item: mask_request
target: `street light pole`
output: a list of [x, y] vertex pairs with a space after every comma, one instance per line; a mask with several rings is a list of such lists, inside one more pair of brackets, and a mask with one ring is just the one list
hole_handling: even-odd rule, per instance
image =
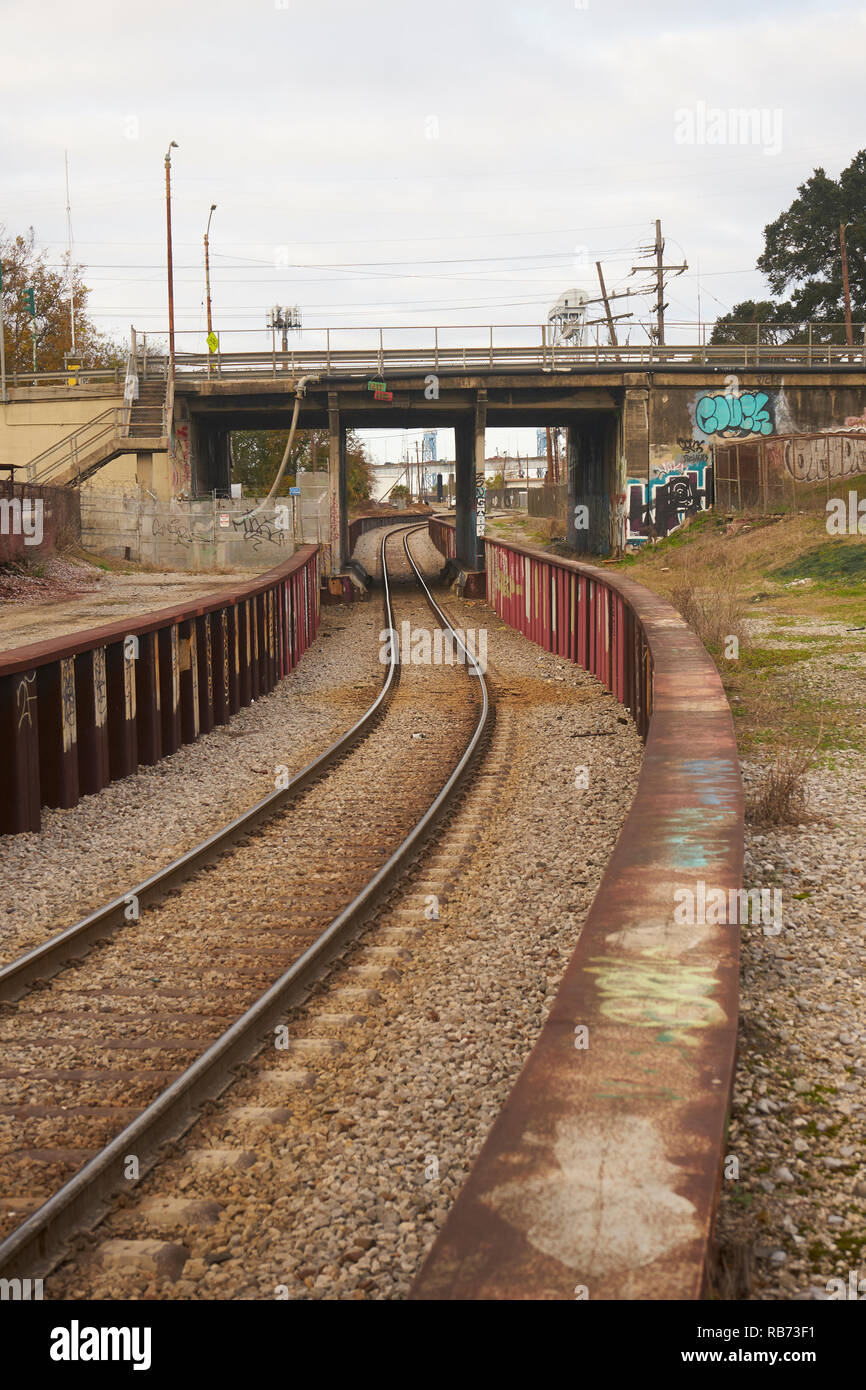
[[208, 337], [212, 332], [212, 321], [211, 298], [209, 271], [209, 231], [212, 214], [217, 205], [213, 204], [210, 208], [207, 227], [204, 237], [206, 284], [206, 305]]
[[174, 370], [175, 352], [173, 274], [172, 238], [171, 217], [171, 148], [178, 148], [177, 142], [172, 140], [165, 156], [166, 202], [167, 250], [168, 307], [169, 327], [169, 368], [172, 375]]

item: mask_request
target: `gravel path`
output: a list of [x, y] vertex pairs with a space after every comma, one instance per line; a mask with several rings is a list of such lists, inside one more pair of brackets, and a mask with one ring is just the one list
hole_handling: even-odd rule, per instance
[[[538, 1033], [634, 793], [641, 757], [641, 743], [622, 709], [590, 677], [505, 628], [486, 606], [448, 597], [445, 605], [464, 627], [486, 626], [496, 717], [490, 748], [462, 806], [392, 902], [310, 998], [287, 1018], [289, 1049], [269, 1048], [96, 1232], [83, 1240], [45, 1285], [50, 1298], [403, 1298]], [[574, 789], [576, 767], [589, 767], [589, 790]], [[430, 543], [415, 542], [421, 559]]]
[[[80, 563], [55, 558], [45, 563], [51, 574], [45, 579], [17, 578], [18, 592], [13, 596], [0, 595], [4, 603], [0, 616], [0, 652], [19, 646], [60, 637], [67, 634], [218, 594], [222, 590], [256, 578], [254, 569], [208, 576], [198, 573], [165, 571], [158, 573], [108, 573]], [[64, 595], [57, 599], [58, 590]]]
[[[766, 1300], [825, 1299], [840, 1289], [828, 1281], [841, 1278], [847, 1294], [851, 1273], [866, 1279], [866, 852], [862, 835], [866, 817], [866, 753], [859, 748], [839, 752], [807, 777], [812, 823], [770, 830], [747, 826], [744, 883], [750, 886], [781, 889], [783, 931], [768, 937], [758, 925], [743, 926], [739, 1052], [728, 1152], [738, 1160], [739, 1176], [723, 1181], [718, 1230], [723, 1255], [734, 1275], [733, 1296]], [[858, 725], [866, 699], [866, 653], [823, 654], [788, 669], [784, 678], [820, 695], [829, 710], [839, 710], [849, 728]], [[758, 636], [759, 645], [790, 646], [804, 642], [864, 641], [849, 625], [805, 620]], [[743, 770], [748, 788], [759, 768], [747, 762]]]

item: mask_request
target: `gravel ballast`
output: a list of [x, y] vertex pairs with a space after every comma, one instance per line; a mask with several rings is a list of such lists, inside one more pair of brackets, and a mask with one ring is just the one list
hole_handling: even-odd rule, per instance
[[[289, 1049], [269, 1048], [96, 1232], [46, 1282], [49, 1298], [403, 1298], [543, 1023], [634, 793], [643, 749], [622, 707], [590, 677], [506, 628], [486, 606], [445, 597], [446, 606], [463, 628], [486, 627], [496, 717], [489, 750], [460, 807], [406, 884], [310, 999], [287, 1017]], [[156, 1234], [190, 1252], [175, 1282], [118, 1255], [117, 1240], [152, 1240]], [[143, 1200], [166, 1197], [219, 1204], [215, 1221], [203, 1225], [182, 1214], [156, 1228]], [[421, 559], [438, 560], [425, 538], [413, 542]], [[575, 787], [577, 767], [589, 768], [589, 788]]]

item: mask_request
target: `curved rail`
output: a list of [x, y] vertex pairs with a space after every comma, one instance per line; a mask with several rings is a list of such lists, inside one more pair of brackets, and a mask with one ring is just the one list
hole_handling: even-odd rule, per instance
[[[38, 979], [50, 978], [68, 961], [127, 920], [126, 914], [134, 901], [137, 908], [152, 904], [217, 856], [238, 839], [275, 815], [353, 746], [359, 737], [368, 732], [393, 691], [397, 676], [397, 652], [392, 649], [386, 677], [376, 698], [354, 725], [291, 779], [286, 787], [271, 793], [202, 842], [144, 880], [0, 970], [0, 1002], [17, 999], [26, 987]], [[385, 535], [381, 547], [385, 611], [389, 627], [393, 627], [393, 614], [384, 551], [388, 539]]]
[[[411, 554], [408, 536], [427, 525], [416, 526], [403, 538], [406, 554], [430, 607], [451, 631], [466, 655], [481, 692], [481, 710], [465, 750], [438, 795], [400, 845], [308, 949], [262, 996], [156, 1099], [0, 1245], [0, 1273], [7, 1277], [19, 1274], [30, 1276], [49, 1266], [65, 1238], [84, 1225], [94, 1224], [107, 1197], [124, 1186], [123, 1165], [125, 1156], [133, 1151], [139, 1158], [142, 1174], [161, 1143], [182, 1133], [194, 1121], [199, 1104], [219, 1094], [231, 1082], [231, 1069], [255, 1052], [262, 1036], [283, 1018], [287, 1007], [304, 996], [322, 968], [341, 952], [355, 928], [395, 882], [456, 793], [479, 750], [489, 722], [490, 702], [484, 675], [432, 595]], [[387, 690], [392, 690], [399, 673], [398, 646], [393, 642], [388, 676], [372, 708], [339, 743], [357, 733], [373, 709], [380, 709]], [[384, 536], [381, 549], [387, 613], [392, 631], [394, 627], [385, 553], [388, 536]], [[273, 804], [273, 797], [258, 805]]]

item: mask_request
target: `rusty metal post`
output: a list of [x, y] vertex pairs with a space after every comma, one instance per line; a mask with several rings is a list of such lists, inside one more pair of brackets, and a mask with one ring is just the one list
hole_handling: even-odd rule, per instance
[[184, 743], [194, 742], [198, 738], [200, 730], [199, 707], [199, 667], [197, 647], [197, 624], [195, 619], [188, 619], [181, 624], [178, 636], [179, 682], [181, 737]]
[[162, 739], [160, 659], [159, 645], [156, 632], [141, 634], [139, 641], [139, 654], [135, 669], [138, 746], [139, 762], [144, 765], [154, 765], [163, 755]]
[[236, 624], [236, 634], [238, 650], [238, 696], [241, 707], [248, 706], [252, 698], [251, 654], [252, 644], [249, 606], [246, 601], [235, 606]]
[[138, 744], [136, 710], [136, 660], [131, 638], [109, 644], [106, 650], [106, 672], [108, 692], [108, 720], [109, 766], [112, 780], [128, 776], [138, 769]]
[[210, 615], [205, 615], [196, 619], [196, 648], [198, 664], [198, 703], [199, 725], [202, 734], [211, 732], [214, 726], [214, 690], [212, 634]]
[[241, 605], [233, 605], [227, 612], [228, 630], [229, 710], [230, 715], [237, 713], [242, 704], [241, 693], [241, 634], [243, 611]]
[[176, 622], [158, 630], [160, 676], [160, 695], [163, 755], [170, 755], [180, 747], [181, 737], [180, 686], [178, 628]]
[[108, 696], [105, 647], [98, 647], [79, 654], [75, 659], [75, 688], [77, 715], [79, 758], [79, 780], [81, 794], [88, 795], [100, 791], [111, 780], [108, 717]]
[[8, 780], [8, 791], [0, 800], [0, 832], [13, 834], [39, 830], [41, 826], [38, 723], [37, 712], [37, 681], [36, 670], [0, 677], [0, 737], [4, 751], [4, 780]]
[[215, 725], [225, 724], [231, 716], [230, 667], [232, 648], [230, 640], [228, 613], [226, 609], [222, 609], [210, 615], [213, 686], [213, 716]]
[[64, 657], [37, 668], [37, 709], [39, 732], [40, 790], [43, 805], [69, 809], [79, 801], [79, 789], [74, 657]]

